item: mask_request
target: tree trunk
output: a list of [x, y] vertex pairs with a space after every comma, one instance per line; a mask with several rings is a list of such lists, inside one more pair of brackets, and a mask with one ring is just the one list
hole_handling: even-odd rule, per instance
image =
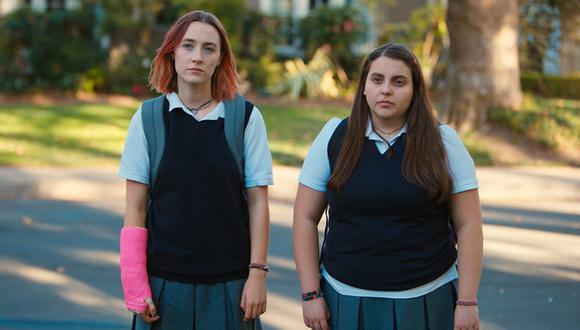
[[522, 98], [520, 83], [517, 41], [518, 25], [518, 0], [449, 0], [447, 19], [450, 41], [450, 55], [447, 74], [446, 107], [443, 114], [445, 119], [459, 131], [481, 128], [486, 123], [488, 110], [492, 107], [500, 107], [519, 108]]

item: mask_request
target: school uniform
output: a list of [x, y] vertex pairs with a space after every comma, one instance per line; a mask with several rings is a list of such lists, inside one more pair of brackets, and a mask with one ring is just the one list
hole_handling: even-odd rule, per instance
[[[153, 298], [161, 318], [150, 326], [138, 318], [137, 329], [252, 329], [261, 328], [259, 319], [242, 323], [243, 316], [240, 305], [243, 286], [248, 275], [248, 265], [250, 261], [250, 243], [248, 207], [243, 188], [269, 185], [273, 183], [271, 154], [268, 145], [264, 121], [258, 109], [250, 104], [246, 104], [244, 143], [244, 179], [241, 178], [234, 158], [227, 144], [224, 133], [224, 106], [222, 101], [203, 118], [198, 118], [183, 105], [176, 93], [166, 94], [166, 108], [164, 112], [166, 139], [164, 150], [148, 209], [147, 226], [148, 230], [147, 255], [147, 266]], [[132, 118], [118, 175], [127, 179], [149, 184], [149, 161], [140, 108]]]
[[[300, 176], [300, 183], [326, 194], [329, 207], [329, 226], [322, 252], [321, 286], [330, 310], [332, 329], [447, 329], [453, 326], [453, 314], [457, 294], [454, 284], [458, 277], [456, 266], [456, 250], [451, 236], [449, 208], [429, 201], [424, 190], [407, 181], [402, 174], [402, 164], [407, 131], [406, 126], [386, 144], [373, 130], [369, 119], [367, 126], [362, 154], [351, 176], [338, 192], [327, 190], [326, 186], [335, 164], [346, 129], [347, 122], [334, 118], [327, 123], [315, 140], [305, 160]], [[452, 194], [478, 188], [473, 161], [455, 132], [448, 125], [440, 125], [439, 129], [447, 155], [449, 171], [453, 182]]]

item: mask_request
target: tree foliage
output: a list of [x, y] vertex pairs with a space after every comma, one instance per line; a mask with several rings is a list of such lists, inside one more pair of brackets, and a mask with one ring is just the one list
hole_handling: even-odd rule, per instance
[[405, 44], [411, 48], [418, 58], [420, 62], [426, 82], [430, 85], [433, 72], [443, 51], [449, 46], [447, 26], [445, 20], [445, 8], [441, 2], [421, 7], [413, 11], [409, 20], [399, 23], [389, 23], [385, 24], [380, 32], [379, 39], [379, 43], [394, 42]]
[[22, 9], [4, 17], [0, 24], [0, 77], [0, 90], [18, 92], [37, 88], [64, 89], [73, 89], [78, 83], [84, 73], [92, 68], [97, 67], [103, 62], [106, 56], [95, 39], [93, 30], [95, 18], [92, 12], [78, 11], [53, 11], [46, 13], [39, 13], [26, 9]]
[[554, 24], [559, 18], [559, 14], [558, 10], [554, 5], [554, 0], [520, 0], [520, 23], [519, 28], [520, 32], [519, 45], [520, 57], [519, 55], [520, 66], [523, 71], [536, 72], [543, 72], [543, 63], [547, 50], [557, 48], [559, 43], [559, 39], [553, 35], [556, 27]]
[[349, 6], [337, 7], [323, 6], [314, 10], [300, 22], [299, 33], [307, 58], [312, 58], [316, 50], [323, 45], [329, 45], [332, 49], [330, 56], [334, 63], [340, 66], [349, 74], [354, 73], [358, 67], [359, 58], [355, 54], [352, 47], [364, 38], [366, 31], [366, 25], [357, 9]]

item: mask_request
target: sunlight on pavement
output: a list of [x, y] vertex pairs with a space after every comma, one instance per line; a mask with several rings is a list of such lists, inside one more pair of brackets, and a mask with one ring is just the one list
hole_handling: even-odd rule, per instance
[[92, 249], [76, 249], [73, 251], [63, 251], [71, 257], [83, 262], [88, 262], [92, 263], [96, 265], [102, 265], [106, 264], [119, 266], [120, 257], [119, 253], [111, 252], [107, 250], [103, 250], [99, 251]]
[[[563, 230], [580, 229], [580, 221], [574, 221], [558, 219], [554, 217], [549, 217], [542, 214], [529, 214], [525, 216], [520, 215], [516, 215], [512, 212], [507, 212], [497, 205], [486, 205], [485, 214], [485, 219], [492, 219], [495, 221], [500, 221], [508, 224], [511, 223], [539, 226], [545, 226], [554, 227]], [[526, 208], [518, 208], [519, 211], [530, 212], [530, 207]], [[562, 209], [557, 211], [561, 214], [566, 217], [569, 215], [561, 211], [566, 209]], [[543, 212], [550, 212], [546, 210], [542, 210]], [[580, 220], [580, 215], [578, 215], [578, 219]]]
[[555, 233], [543, 230], [516, 228], [505, 226], [486, 224], [484, 228], [484, 245], [485, 267], [510, 273], [538, 277], [554, 277], [569, 280], [580, 281], [580, 236], [561, 233]]
[[269, 256], [268, 259], [268, 263], [273, 266], [287, 269], [288, 270], [295, 271], [295, 264], [293, 259], [290, 259], [273, 256]]
[[268, 303], [267, 312], [261, 318], [262, 322], [267, 326], [273, 329], [306, 329], [303, 321], [301, 304], [298, 299], [289, 299], [283, 296], [269, 292], [268, 295]]
[[38, 284], [50, 285], [56, 287], [55, 292], [63, 298], [73, 303], [89, 307], [98, 308], [99, 310], [119, 316], [126, 317], [127, 313], [122, 300], [106, 295], [102, 291], [95, 289], [88, 285], [56, 271], [49, 270], [26, 264], [6, 258], [0, 257], [0, 274], [4, 274], [17, 277]]
[[68, 231], [68, 229], [61, 225], [57, 225], [45, 222], [40, 222], [37, 220], [29, 216], [23, 216], [22, 218], [22, 222], [23, 224], [31, 229], [36, 229], [50, 232], [54, 232], [63, 233]]
[[0, 258], [0, 273], [16, 276], [26, 280], [42, 284], [55, 285], [63, 286], [68, 284], [69, 280], [67, 276], [57, 272], [40, 268], [39, 267], [27, 265], [22, 263], [5, 258]]
[[271, 224], [276, 224], [288, 228], [292, 228], [292, 216], [293, 208], [292, 210], [293, 205], [284, 203], [270, 201], [269, 209], [270, 211], [270, 218]]

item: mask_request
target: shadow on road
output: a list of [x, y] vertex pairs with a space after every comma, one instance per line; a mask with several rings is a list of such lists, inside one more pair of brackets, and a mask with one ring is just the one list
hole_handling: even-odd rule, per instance
[[4, 297], [0, 301], [0, 324], [3, 329], [103, 329], [126, 328], [130, 318], [123, 306], [118, 268], [118, 233], [123, 221], [119, 214], [74, 203], [58, 201], [23, 200], [0, 200], [0, 289]]
[[563, 212], [556, 212], [532, 210], [517, 207], [497, 206], [484, 205], [482, 208], [484, 215], [484, 224], [490, 224], [517, 228], [532, 229], [549, 232], [576, 235], [580, 235], [580, 214], [575, 214]]
[[[118, 234], [122, 224], [122, 215], [117, 208], [94, 207], [87, 204], [49, 200], [0, 200], [0, 287], [3, 297], [0, 301], [0, 328], [8, 329], [126, 329], [131, 317], [124, 309], [118, 270]], [[580, 293], [580, 221], [578, 215], [566, 213], [534, 211], [523, 208], [496, 206], [484, 206], [485, 259], [479, 299], [483, 329], [549, 329], [556, 325], [560, 329], [574, 329], [580, 322], [577, 306]], [[269, 301], [268, 312], [262, 319], [266, 329], [303, 329], [299, 286], [293, 259], [291, 232], [291, 204], [273, 202], [271, 206], [272, 221], [269, 260], [272, 270], [268, 276]]]

